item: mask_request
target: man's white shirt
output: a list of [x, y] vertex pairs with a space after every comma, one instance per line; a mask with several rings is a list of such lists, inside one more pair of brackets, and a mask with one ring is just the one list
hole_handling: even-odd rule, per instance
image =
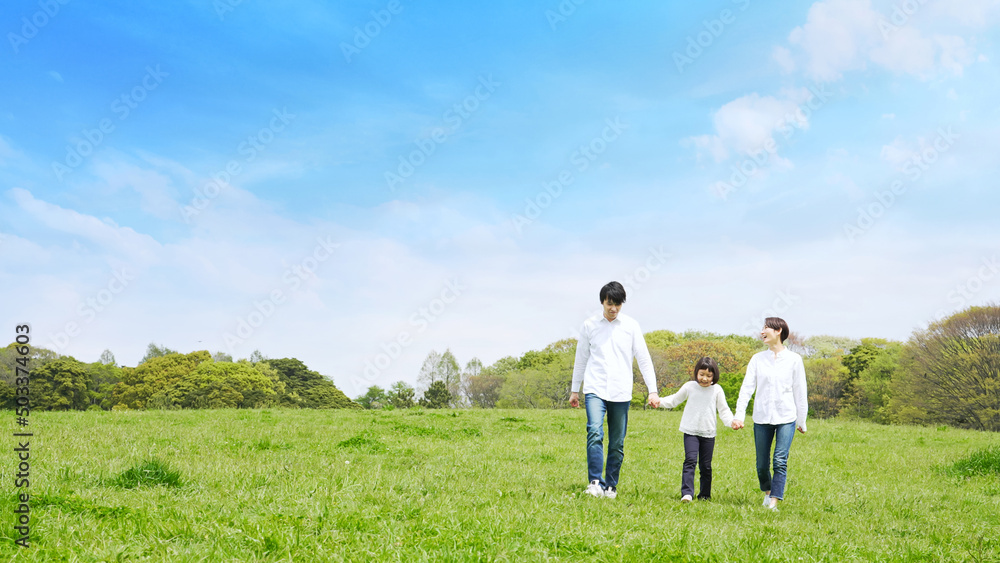
[[646, 343], [638, 323], [630, 317], [619, 313], [614, 321], [608, 321], [601, 313], [584, 321], [577, 345], [571, 391], [579, 393], [582, 384], [582, 394], [592, 393], [604, 400], [615, 402], [631, 401], [633, 386], [632, 363], [636, 360], [648, 390], [653, 394], [657, 391], [654, 369]]

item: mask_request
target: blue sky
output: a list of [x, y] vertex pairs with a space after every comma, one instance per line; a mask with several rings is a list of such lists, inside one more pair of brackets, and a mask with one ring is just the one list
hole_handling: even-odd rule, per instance
[[14, 2], [0, 18], [5, 40], [0, 62], [0, 263], [6, 327], [29, 320], [39, 345], [91, 362], [107, 347], [123, 365], [135, 365], [151, 341], [176, 349], [300, 358], [355, 397], [371, 384], [412, 383], [427, 352], [451, 349], [462, 364], [476, 356], [487, 364], [570, 336], [597, 307], [598, 288], [612, 278], [628, 282], [625, 308], [646, 329], [691, 329], [753, 334], [766, 314], [779, 313], [798, 333], [902, 338], [936, 318], [967, 306], [1000, 300], [999, 162], [994, 144], [1000, 133], [996, 61], [1000, 2], [993, 0], [926, 1], [834, 0], [796, 4], [747, 0], [702, 3], [512, 2], [497, 4], [383, 2], [266, 4], [252, 0], [146, 4]]

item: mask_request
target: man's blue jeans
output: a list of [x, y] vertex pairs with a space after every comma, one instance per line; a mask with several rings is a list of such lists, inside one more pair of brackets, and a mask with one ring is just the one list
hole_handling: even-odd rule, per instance
[[[790, 447], [796, 428], [795, 421], [784, 424], [774, 425], [754, 423], [754, 432], [757, 472], [761, 491], [770, 491], [770, 496], [779, 500], [783, 498], [787, 474], [787, 463]], [[771, 474], [769, 462], [771, 457], [771, 450], [772, 440], [775, 445], [773, 455], [773, 479]]]
[[[585, 397], [585, 407], [587, 415], [587, 442], [588, 482], [599, 481], [602, 488], [617, 487], [620, 469], [624, 458], [624, 440], [626, 433], [628, 413], [630, 401], [618, 402], [605, 401], [594, 394], [587, 393]], [[606, 468], [606, 477], [602, 479], [602, 468], [605, 464], [603, 451], [604, 429], [603, 429], [605, 414], [607, 415], [608, 437], [608, 450]]]

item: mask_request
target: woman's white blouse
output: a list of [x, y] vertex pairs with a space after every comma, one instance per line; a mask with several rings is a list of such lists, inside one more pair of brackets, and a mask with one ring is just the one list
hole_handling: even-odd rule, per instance
[[740, 390], [734, 418], [743, 422], [751, 396], [755, 396], [752, 418], [755, 423], [768, 424], [785, 424], [794, 421], [799, 428], [806, 432], [806, 419], [808, 410], [806, 380], [803, 362], [800, 355], [786, 348], [776, 355], [771, 350], [765, 350], [754, 355], [748, 364], [745, 377]]

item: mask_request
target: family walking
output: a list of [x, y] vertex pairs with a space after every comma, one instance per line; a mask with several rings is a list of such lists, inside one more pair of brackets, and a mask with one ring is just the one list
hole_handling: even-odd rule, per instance
[[[672, 408], [686, 402], [679, 429], [682, 433], [685, 453], [681, 483], [681, 502], [690, 502], [695, 498], [694, 485], [695, 467], [699, 470], [698, 500], [711, 499], [712, 465], [718, 415], [724, 424], [735, 430], [743, 429], [749, 400], [754, 397], [753, 426], [757, 474], [765, 508], [776, 511], [778, 502], [784, 499], [790, 449], [795, 430], [806, 433], [807, 398], [805, 373], [801, 356], [783, 346], [790, 332], [787, 323], [778, 317], [767, 317], [760, 334], [768, 349], [755, 354], [749, 361], [737, 401], [735, 415], [731, 412], [719, 380], [719, 369], [716, 361], [709, 357], [700, 358], [693, 367], [692, 378], [675, 393], [662, 399], [658, 395], [652, 361], [641, 330], [636, 321], [620, 312], [626, 298], [624, 287], [619, 282], [610, 282], [599, 290], [604, 313], [584, 321], [577, 345], [570, 399], [570, 406], [579, 407], [581, 386], [587, 418], [587, 447], [588, 485], [585, 492], [596, 497], [615, 498], [624, 454], [624, 443], [633, 384], [632, 365], [635, 358], [649, 394], [647, 401], [650, 406]], [[608, 444], [606, 463], [604, 455], [604, 417], [607, 421]]]

